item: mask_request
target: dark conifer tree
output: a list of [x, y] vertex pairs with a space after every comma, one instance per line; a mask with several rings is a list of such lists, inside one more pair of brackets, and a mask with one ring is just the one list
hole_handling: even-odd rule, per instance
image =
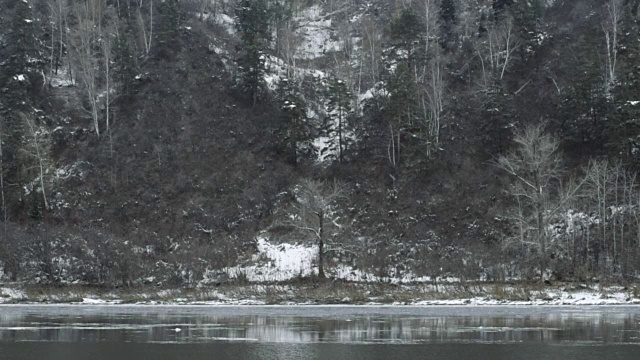
[[240, 69], [242, 86], [249, 94], [252, 100], [254, 107], [257, 102], [258, 94], [263, 83], [264, 74], [266, 69], [266, 52], [270, 40], [269, 23], [269, 16], [266, 0], [242, 0], [236, 9], [236, 27], [240, 35], [242, 42], [242, 56], [240, 60]]
[[282, 78], [279, 83], [278, 90], [278, 98], [283, 116], [282, 139], [285, 141], [289, 160], [294, 166], [298, 164], [300, 157], [310, 157], [316, 152], [311, 143], [312, 137], [312, 130], [307, 118], [306, 109], [304, 98], [300, 92], [296, 83], [286, 78]]
[[118, 80], [122, 86], [121, 93], [124, 97], [131, 95], [132, 85], [136, 72], [135, 58], [134, 58], [130, 44], [130, 29], [128, 25], [124, 23], [120, 28], [116, 34], [113, 45], [114, 69], [114, 78]]
[[483, 144], [490, 155], [495, 155], [504, 153], [509, 147], [513, 138], [515, 117], [509, 106], [512, 99], [506, 92], [500, 82], [496, 81], [488, 90], [487, 97], [482, 109], [481, 131]]
[[158, 42], [158, 50], [165, 56], [172, 54], [180, 47], [179, 36], [179, 31], [182, 15], [179, 7], [178, 0], [163, 0], [158, 7], [159, 17]]
[[389, 125], [392, 135], [389, 147], [392, 150], [391, 155], [391, 160], [394, 168], [399, 168], [406, 147], [402, 139], [408, 128], [414, 125], [416, 119], [417, 103], [417, 88], [407, 62], [400, 62], [387, 81], [387, 87], [389, 94], [384, 109], [384, 116]]
[[514, 2], [514, 0], [493, 0], [492, 6], [493, 12], [494, 21], [496, 21], [500, 20], [508, 9]]
[[455, 4], [455, 0], [442, 0], [440, 10], [441, 30], [441, 43], [445, 48], [449, 47], [452, 42], [454, 42], [454, 29], [457, 22], [457, 16]]
[[541, 40], [542, 32], [541, 24], [545, 9], [543, 0], [521, 0], [511, 6], [510, 11], [513, 15], [514, 19], [514, 24], [520, 41], [520, 45], [518, 51], [521, 60], [525, 60], [538, 49]]
[[398, 61], [406, 61], [409, 69], [413, 69], [417, 65], [416, 56], [417, 48], [424, 27], [420, 19], [413, 9], [409, 8], [402, 11], [402, 13], [392, 22], [390, 30], [390, 36], [391, 44], [394, 50], [399, 50], [405, 52]]
[[607, 150], [613, 156], [619, 157], [628, 164], [633, 165], [636, 169], [640, 168], [640, 40], [640, 20], [633, 8], [633, 2], [629, 2], [625, 9], [618, 49], [619, 63], [619, 78], [614, 91], [615, 111], [607, 125]]
[[351, 95], [347, 87], [345, 82], [334, 77], [330, 80], [328, 95], [329, 102], [327, 107], [328, 113], [323, 126], [324, 133], [330, 138], [329, 145], [335, 155], [335, 161], [344, 162], [344, 154], [350, 144], [350, 139], [346, 135], [351, 129], [353, 117], [351, 106]]
[[593, 24], [594, 20], [588, 20], [583, 29], [583, 35], [577, 39], [573, 53], [573, 58], [566, 60], [570, 80], [563, 104], [563, 113], [561, 117], [559, 130], [563, 136], [563, 140], [581, 155], [592, 155], [599, 154], [603, 148], [605, 123], [609, 109], [609, 104], [605, 92], [605, 83], [599, 37], [598, 26]]
[[10, 89], [10, 95], [9, 104], [20, 104], [27, 99], [29, 91], [35, 87], [42, 77], [41, 72], [44, 68], [44, 57], [43, 53], [44, 47], [39, 38], [40, 28], [31, 7], [24, 1], [16, 1], [14, 10], [4, 44], [1, 50], [3, 58], [6, 59], [0, 79], [2, 86]]
[[[44, 47], [40, 40], [40, 28], [33, 10], [26, 1], [15, 1], [9, 27], [0, 51], [0, 58], [6, 59], [0, 71], [0, 117], [1, 141], [3, 142], [2, 161], [5, 184], [24, 184], [23, 166], [19, 154], [24, 145], [25, 133], [23, 122], [20, 116], [20, 112], [30, 112], [39, 95], [37, 91], [42, 90], [42, 72], [45, 64]], [[20, 194], [12, 192], [8, 194], [7, 203], [8, 207], [20, 206]]]

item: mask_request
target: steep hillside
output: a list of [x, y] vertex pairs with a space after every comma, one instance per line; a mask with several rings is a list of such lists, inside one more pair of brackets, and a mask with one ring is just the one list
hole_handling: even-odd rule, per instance
[[33, 0], [16, 2], [3, 0], [0, 75], [2, 230], [0, 236], [0, 276], [18, 281], [193, 285], [230, 278], [291, 280], [269, 270], [278, 248], [319, 249], [315, 258], [304, 252], [308, 268], [297, 275], [324, 275], [352, 281], [356, 273], [372, 279], [432, 279], [505, 280], [514, 279], [629, 280], [638, 277], [640, 219], [636, 176], [640, 141], [637, 65], [640, 33], [637, 1], [612, 0], [563, 2], [538, 0], [308, 1], [251, 0], [187, 1]]

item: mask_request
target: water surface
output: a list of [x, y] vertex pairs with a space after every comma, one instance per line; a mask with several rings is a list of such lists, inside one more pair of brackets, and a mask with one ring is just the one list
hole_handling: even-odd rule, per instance
[[0, 306], [0, 359], [46, 359], [59, 360], [92, 359], [158, 359], [458, 359], [462, 358], [495, 359], [640, 359], [640, 307], [617, 306], [569, 307], [439, 307], [267, 306], [68, 306], [60, 305], [32, 306]]

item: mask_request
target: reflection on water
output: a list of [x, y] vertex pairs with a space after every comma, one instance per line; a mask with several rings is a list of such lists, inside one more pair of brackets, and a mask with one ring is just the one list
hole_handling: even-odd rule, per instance
[[542, 309], [512, 309], [505, 313], [500, 310], [481, 308], [461, 311], [443, 308], [366, 308], [362, 309], [301, 307], [293, 308], [264, 308], [190, 307], [129, 308], [107, 307], [15, 307], [0, 307], [0, 342], [48, 341], [53, 342], [205, 343], [222, 341], [276, 343], [376, 343], [395, 344], [480, 343], [569, 343], [640, 344], [640, 310], [636, 308], [591, 308], [587, 309], [571, 308], [549, 311]]

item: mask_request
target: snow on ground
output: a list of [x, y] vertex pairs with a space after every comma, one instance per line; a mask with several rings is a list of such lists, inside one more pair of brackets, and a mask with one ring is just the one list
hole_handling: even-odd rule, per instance
[[224, 27], [230, 35], [234, 35], [236, 32], [235, 24], [235, 20], [230, 16], [226, 14], [222, 13], [215, 16], [214, 22]]
[[551, 295], [552, 292], [547, 293], [548, 295], [543, 298], [535, 297], [529, 300], [513, 300], [497, 299], [489, 297], [478, 297], [443, 300], [420, 300], [410, 303], [410, 305], [428, 306], [431, 305], [456, 305], [485, 306], [505, 305], [514, 306], [540, 306], [593, 305], [640, 305], [640, 299], [632, 297], [624, 292], [615, 292], [608, 295], [604, 295], [599, 292], [593, 291], [583, 291], [575, 292], [559, 291]]
[[121, 302], [117, 300], [108, 300], [96, 298], [83, 298], [81, 304], [88, 305], [102, 305], [117, 304]]
[[258, 252], [251, 260], [251, 265], [233, 267], [228, 270], [229, 275], [232, 279], [246, 275], [247, 280], [253, 282], [260, 282], [283, 281], [293, 279], [300, 276], [310, 276], [316, 270], [313, 266], [317, 251], [315, 247], [308, 246], [303, 244], [272, 244], [264, 238], [258, 238], [257, 243]]
[[315, 5], [302, 12], [301, 16], [296, 19], [301, 25], [300, 32], [304, 38], [298, 47], [297, 52], [299, 58], [306, 59], [314, 59], [323, 56], [326, 52], [339, 51], [341, 47], [341, 43], [331, 39], [332, 27], [332, 23], [330, 19], [324, 19], [321, 17], [322, 13], [322, 9], [320, 5]]
[[75, 79], [71, 79], [68, 72], [68, 69], [64, 67], [60, 67], [57, 74], [53, 74], [53, 76], [48, 79], [50, 86], [55, 88], [62, 87], [70, 87], [75, 86]]
[[26, 293], [22, 290], [14, 288], [8, 287], [0, 287], [0, 304], [8, 302], [13, 302], [22, 300], [27, 298]]
[[224, 13], [218, 13], [216, 14], [207, 12], [205, 13], [193, 13], [194, 17], [208, 23], [216, 24], [222, 26], [226, 30], [228, 34], [233, 35], [236, 33], [235, 20], [230, 16]]
[[[301, 277], [307, 277], [317, 273], [317, 246], [308, 244], [290, 244], [286, 243], [280, 244], [271, 243], [268, 239], [261, 237], [257, 239], [257, 252], [247, 264], [231, 267], [226, 270], [229, 278], [245, 278], [250, 282], [272, 282], [285, 281]], [[434, 282], [430, 276], [418, 276], [411, 272], [396, 274], [391, 268], [388, 272], [392, 275], [388, 277], [381, 277], [354, 267], [348, 264], [338, 264], [334, 266], [325, 265], [325, 271], [328, 277], [348, 281], [371, 283], [382, 282], [396, 284]], [[459, 282], [459, 279], [451, 277], [438, 277], [436, 281], [443, 284]], [[205, 279], [204, 283], [210, 283], [211, 279]]]

